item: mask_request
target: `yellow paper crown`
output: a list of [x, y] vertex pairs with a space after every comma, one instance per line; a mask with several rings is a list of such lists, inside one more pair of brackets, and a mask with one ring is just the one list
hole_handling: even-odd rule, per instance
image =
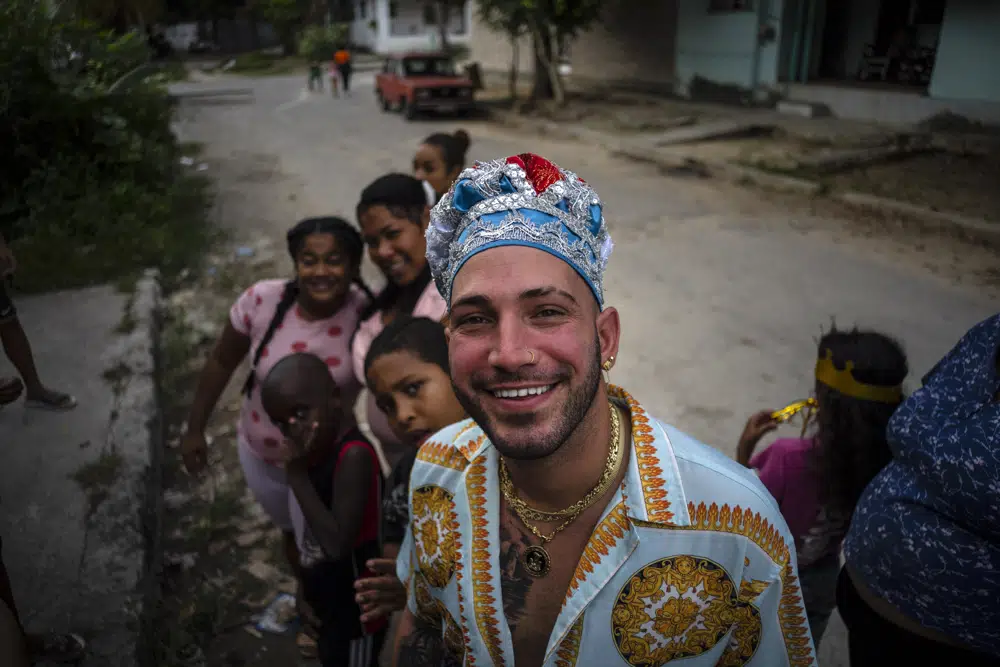
[[846, 396], [862, 400], [885, 403], [899, 403], [902, 399], [902, 387], [898, 385], [894, 386], [880, 386], [863, 383], [855, 379], [852, 372], [855, 364], [851, 361], [846, 361], [844, 370], [838, 370], [833, 361], [833, 352], [827, 348], [826, 354], [818, 359], [815, 372], [817, 381], [837, 391]]

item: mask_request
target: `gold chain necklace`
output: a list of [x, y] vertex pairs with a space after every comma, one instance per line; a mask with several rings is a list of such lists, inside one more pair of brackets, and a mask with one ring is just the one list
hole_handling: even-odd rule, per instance
[[[521, 557], [522, 563], [529, 574], [535, 578], [545, 576], [550, 568], [551, 559], [544, 546], [578, 517], [608, 490], [613, 482], [625, 457], [622, 455], [620, 418], [617, 410], [611, 404], [612, 437], [605, 468], [595, 487], [580, 501], [557, 513], [542, 512], [531, 508], [517, 496], [502, 458], [500, 462], [501, 489], [506, 501], [521, 521], [536, 537], [542, 541], [542, 545], [532, 545], [525, 550]], [[552, 522], [552, 518], [544, 519], [533, 518], [537, 516], [551, 516], [567, 517], [547, 536], [528, 521]]]
[[531, 507], [517, 496], [504, 461], [500, 460], [500, 481], [503, 492], [509, 503], [514, 507], [518, 514], [533, 522], [551, 523], [576, 516], [602, 497], [616, 476], [621, 448], [621, 426], [618, 411], [609, 402], [612, 430], [611, 444], [605, 466], [595, 486], [585, 497], [564, 509], [553, 512], [538, 510]]

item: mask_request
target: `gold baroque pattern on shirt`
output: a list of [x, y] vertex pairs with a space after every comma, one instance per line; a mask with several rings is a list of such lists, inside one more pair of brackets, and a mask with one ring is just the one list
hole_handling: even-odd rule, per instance
[[478, 460], [470, 466], [466, 473], [466, 484], [471, 522], [471, 545], [473, 608], [477, 624], [494, 666], [501, 667], [504, 663], [497, 613], [497, 593], [492, 583], [492, 572], [493, 556], [490, 550], [488, 524], [488, 508], [486, 496], [486, 465]]
[[578, 659], [584, 621], [584, 615], [582, 612], [561, 642], [556, 652], [555, 667], [575, 667]]
[[454, 574], [458, 555], [456, 545], [456, 537], [458, 533], [458, 523], [455, 505], [452, 494], [440, 486], [432, 485], [425, 485], [412, 490], [412, 505], [411, 530], [419, 571], [424, 574], [429, 584], [438, 588], [445, 588]]
[[691, 502], [689, 506], [691, 525], [684, 530], [705, 530], [742, 535], [752, 541], [771, 558], [774, 563], [781, 567], [781, 595], [778, 611], [778, 618], [791, 667], [807, 667], [816, 663], [810, 644], [808, 626], [803, 605], [801, 601], [798, 580], [791, 563], [789, 549], [780, 532], [758, 513], [737, 506], [731, 509], [728, 505], [719, 506], [713, 502], [709, 507], [704, 503], [695, 504]]
[[670, 508], [670, 504], [665, 487], [666, 483], [657, 453], [653, 431], [645, 411], [637, 401], [622, 388], [612, 385], [609, 390], [609, 395], [614, 398], [625, 401], [631, 414], [631, 425], [634, 450], [643, 492], [647, 518], [650, 522], [671, 523], [674, 516]]
[[451, 615], [444, 603], [433, 595], [425, 578], [419, 572], [414, 579], [414, 594], [416, 606], [416, 615], [419, 620], [433, 628], [440, 628], [445, 650], [459, 662], [463, 661], [466, 650], [465, 639], [461, 628]]
[[584, 549], [569, 585], [564, 605], [579, 586], [600, 564], [619, 540], [623, 538], [629, 529], [630, 523], [624, 501], [615, 506], [595, 528]]
[[420, 447], [416, 458], [421, 461], [459, 471], [464, 470], [468, 463], [462, 452], [453, 446], [431, 441], [429, 441]]
[[[463, 444], [459, 444], [458, 447], [467, 460], [472, 460], [486, 439], [486, 434], [482, 434], [474, 439]], [[460, 439], [456, 438], [456, 442]]]
[[632, 575], [619, 591], [612, 613], [612, 636], [621, 657], [629, 664], [638, 667], [658, 667], [672, 661], [701, 655], [713, 649], [736, 626], [738, 631], [733, 633], [719, 663], [727, 667], [743, 666], [754, 655], [760, 642], [761, 628], [759, 612], [747, 600], [741, 599], [739, 589], [723, 567], [709, 559], [686, 555], [679, 555], [650, 562]]

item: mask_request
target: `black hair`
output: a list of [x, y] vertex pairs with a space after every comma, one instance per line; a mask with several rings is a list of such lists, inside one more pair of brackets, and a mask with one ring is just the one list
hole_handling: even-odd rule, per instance
[[[359, 222], [363, 215], [376, 206], [385, 206], [394, 217], [408, 220], [421, 227], [427, 204], [427, 195], [421, 181], [408, 174], [398, 173], [389, 173], [377, 179], [363, 189], [356, 211]], [[374, 314], [394, 306], [398, 312], [410, 314], [424, 290], [431, 280], [430, 268], [428, 263], [413, 283], [402, 287], [390, 281], [386, 286], [369, 304], [361, 314], [361, 321], [366, 320]]]
[[316, 355], [306, 352], [289, 354], [279, 360], [271, 369], [261, 384], [261, 399], [264, 404], [270, 403], [265, 396], [272, 396], [286, 398], [299, 398], [306, 403], [314, 403], [328, 397], [337, 391], [337, 385], [326, 364]]
[[[289, 230], [286, 235], [287, 250], [294, 262], [304, 246], [306, 239], [313, 234], [330, 234], [335, 237], [339, 246], [347, 256], [354, 274], [352, 283], [358, 286], [370, 300], [374, 300], [374, 296], [361, 277], [359, 272], [364, 250], [364, 243], [359, 231], [345, 219], [334, 216], [325, 216], [303, 219]], [[250, 373], [244, 385], [243, 392], [247, 397], [251, 395], [255, 382], [255, 371], [265, 348], [271, 341], [276, 331], [299, 296], [300, 290], [297, 280], [293, 279], [287, 282], [267, 328], [253, 355]]]
[[466, 155], [471, 143], [471, 138], [465, 130], [460, 129], [451, 134], [443, 133], [435, 133], [425, 138], [422, 143], [434, 146], [440, 149], [447, 170], [464, 167], [466, 160]]
[[438, 365], [446, 374], [450, 373], [447, 341], [444, 328], [441, 323], [428, 318], [420, 317], [403, 316], [396, 318], [374, 339], [364, 360], [365, 377], [376, 360], [384, 355], [400, 351], [408, 351], [424, 362]]
[[[886, 435], [889, 420], [902, 401], [887, 403], [853, 398], [817, 382], [817, 446], [812, 449], [811, 462], [822, 483], [820, 490], [821, 502], [829, 509], [841, 516], [849, 517], [866, 486], [892, 458]], [[852, 375], [857, 382], [882, 387], [901, 386], [908, 373], [907, 357], [900, 343], [891, 337], [881, 333], [860, 329], [838, 330], [835, 325], [819, 339], [818, 358], [831, 353], [835, 367], [842, 371], [848, 361], [853, 363]]]
[[424, 211], [427, 206], [427, 196], [421, 181], [408, 174], [398, 173], [390, 173], [380, 177], [372, 182], [362, 190], [356, 213], [359, 220], [370, 209], [376, 206], [385, 206], [396, 218], [404, 218], [418, 225], [422, 223]]

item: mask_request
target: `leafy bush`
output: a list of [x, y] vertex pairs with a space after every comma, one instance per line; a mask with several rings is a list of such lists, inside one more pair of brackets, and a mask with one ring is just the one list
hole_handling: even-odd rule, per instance
[[323, 61], [331, 60], [336, 50], [346, 43], [349, 31], [349, 27], [345, 24], [334, 24], [329, 26], [308, 26], [302, 33], [299, 40], [299, 54], [308, 60]]
[[151, 265], [174, 271], [182, 261], [194, 260], [209, 238], [203, 221], [206, 198], [204, 186], [179, 166], [180, 150], [171, 131], [172, 103], [164, 90], [141, 77], [127, 77], [127, 85], [114, 85], [150, 59], [145, 39], [139, 34], [113, 35], [81, 22], [53, 17], [38, 0], [5, 0], [0, 11], [0, 60], [7, 75], [0, 101], [0, 164], [4, 164], [4, 176], [0, 181], [0, 232], [13, 240], [20, 267], [16, 285], [23, 288], [65, 287], [107, 280]]

